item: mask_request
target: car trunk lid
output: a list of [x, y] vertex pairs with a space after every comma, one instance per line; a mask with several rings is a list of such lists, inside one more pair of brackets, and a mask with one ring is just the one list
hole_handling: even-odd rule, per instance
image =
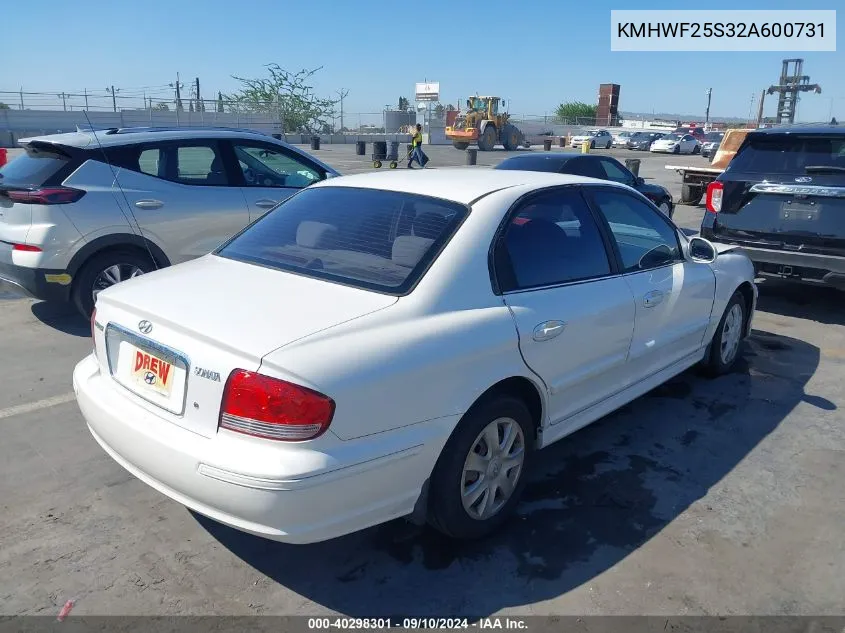
[[227, 378], [233, 369], [258, 370], [264, 355], [295, 340], [392, 305], [398, 298], [210, 255], [167, 269], [138, 277], [104, 291], [98, 295], [96, 320], [102, 330], [102, 348], [97, 352], [101, 367], [137, 402], [174, 423], [208, 438], [217, 432], [219, 410]]
[[845, 135], [749, 134], [748, 138], [719, 180], [722, 188], [722, 199], [713, 230], [715, 238], [750, 246], [826, 254], [845, 254]]

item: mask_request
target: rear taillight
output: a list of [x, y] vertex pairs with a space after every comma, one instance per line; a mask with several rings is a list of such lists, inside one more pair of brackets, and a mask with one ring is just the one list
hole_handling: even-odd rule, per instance
[[22, 252], [42, 252], [42, 249], [40, 247], [33, 245], [16, 243], [12, 245], [12, 250]]
[[718, 213], [721, 209], [723, 193], [723, 183], [715, 180], [708, 185], [706, 193], [706, 210], [713, 213]]
[[261, 438], [286, 441], [301, 441], [316, 438], [327, 430], [334, 414], [335, 404], [331, 398], [307, 388], [278, 379], [236, 368], [229, 376], [223, 394], [219, 426], [229, 430]]
[[43, 187], [38, 189], [27, 191], [14, 190], [5, 192], [9, 199], [14, 202], [45, 205], [67, 204], [75, 202], [85, 195], [85, 191], [66, 187]]

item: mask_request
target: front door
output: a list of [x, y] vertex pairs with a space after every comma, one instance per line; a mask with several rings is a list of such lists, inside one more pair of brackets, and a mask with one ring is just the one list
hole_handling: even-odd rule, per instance
[[633, 332], [635, 309], [631, 290], [608, 255], [607, 244], [592, 213], [577, 187], [569, 186], [540, 192], [524, 200], [516, 210], [496, 249], [497, 278], [502, 287], [504, 298], [514, 317], [521, 351], [528, 366], [541, 377], [547, 387], [550, 423], [556, 424], [578, 413], [618, 391], [626, 370], [626, 359]]
[[250, 220], [253, 221], [265, 214], [274, 206], [309, 185], [325, 178], [325, 174], [315, 165], [296, 153], [274, 144], [248, 140], [237, 140], [232, 142], [236, 161], [243, 178], [242, 189], [249, 208]]
[[629, 354], [629, 370], [634, 379], [648, 376], [688, 358], [702, 349], [715, 295], [715, 275], [709, 265], [685, 260], [676, 229], [663, 214], [627, 191], [605, 187], [590, 188], [592, 200], [605, 218], [614, 239], [624, 276], [636, 303], [636, 323]]

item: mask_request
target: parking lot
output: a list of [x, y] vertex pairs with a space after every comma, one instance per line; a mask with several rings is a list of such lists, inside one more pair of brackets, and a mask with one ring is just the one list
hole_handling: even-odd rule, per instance
[[[90, 349], [90, 325], [67, 308], [22, 299], [0, 286], [0, 429], [0, 503], [5, 524], [0, 533], [0, 601], [2, 614], [56, 614], [67, 600], [75, 600], [73, 614], [342, 614], [360, 617], [425, 615], [558, 614], [841, 614], [845, 583], [845, 497], [843, 493], [845, 436], [839, 407], [845, 375], [845, 314], [841, 295], [832, 290], [792, 286], [784, 282], [762, 281], [754, 331], [736, 372], [711, 381], [691, 371], [541, 453], [519, 513], [500, 533], [481, 543], [457, 544], [400, 520], [330, 542], [307, 546], [283, 545], [242, 534], [194, 514], [129, 475], [100, 449], [87, 430], [72, 395], [71, 369]], [[681, 192], [679, 176], [663, 167], [668, 164], [706, 164], [699, 156], [659, 156], [613, 149], [606, 154], [643, 159], [640, 176], [669, 188], [677, 201]], [[373, 170], [368, 158], [354, 155], [354, 145], [326, 145], [314, 154], [345, 174]], [[464, 163], [463, 151], [426, 146], [433, 169]], [[698, 228], [704, 207], [677, 207], [675, 222], [692, 232]], [[478, 153], [479, 170], [509, 155], [499, 151]]]

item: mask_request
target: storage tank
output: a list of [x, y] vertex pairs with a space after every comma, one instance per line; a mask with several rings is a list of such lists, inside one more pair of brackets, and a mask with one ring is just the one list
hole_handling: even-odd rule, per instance
[[416, 113], [412, 111], [410, 112], [395, 110], [389, 110], [385, 112], [385, 119], [386, 133], [397, 133], [404, 127], [410, 125], [415, 125], [417, 121], [417, 117]]

